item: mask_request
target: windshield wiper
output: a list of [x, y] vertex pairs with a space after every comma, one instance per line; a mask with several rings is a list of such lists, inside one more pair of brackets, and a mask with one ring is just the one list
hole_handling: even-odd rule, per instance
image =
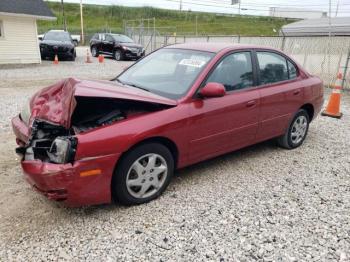
[[133, 83], [130, 83], [124, 82], [120, 80], [118, 79], [120, 78], [117, 78], [114, 80], [122, 84], [123, 85], [125, 85], [133, 87], [144, 90], [145, 91], [149, 92], [151, 91], [143, 87], [137, 85]]
[[136, 85], [132, 83], [125, 83], [126, 85], [131, 86], [136, 88], [141, 89], [145, 91], [149, 92], [151, 91], [143, 87]]

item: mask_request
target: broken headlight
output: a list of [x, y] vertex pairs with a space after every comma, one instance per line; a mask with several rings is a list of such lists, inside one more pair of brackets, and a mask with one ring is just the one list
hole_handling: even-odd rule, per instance
[[30, 118], [31, 114], [30, 104], [28, 101], [23, 107], [20, 114], [20, 117], [23, 122], [28, 125], [29, 123]]
[[76, 149], [76, 139], [71, 137], [57, 137], [52, 143], [51, 147], [47, 153], [51, 162], [55, 163], [60, 164], [71, 162], [73, 161]]

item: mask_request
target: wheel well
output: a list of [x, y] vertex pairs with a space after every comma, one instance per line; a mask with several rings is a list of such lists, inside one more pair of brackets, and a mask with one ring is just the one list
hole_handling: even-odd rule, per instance
[[134, 145], [125, 152], [123, 153], [121, 157], [123, 157], [126, 153], [135, 148], [143, 144], [150, 143], [158, 143], [163, 145], [169, 149], [174, 159], [174, 165], [175, 169], [177, 167], [178, 155], [178, 150], [177, 146], [173, 141], [168, 138], [162, 137], [153, 137], [141, 141]]
[[314, 116], [314, 108], [312, 104], [306, 104], [304, 105], [300, 108], [306, 110], [307, 114], [308, 113], [310, 121], [311, 122]]

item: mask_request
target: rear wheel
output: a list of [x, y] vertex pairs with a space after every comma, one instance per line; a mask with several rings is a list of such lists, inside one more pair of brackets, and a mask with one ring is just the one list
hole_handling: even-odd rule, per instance
[[161, 144], [153, 143], [148, 143], [135, 148], [125, 155], [118, 164], [117, 168], [112, 180], [112, 192], [114, 200], [122, 204], [127, 205], [140, 204], [148, 202], [158, 197], [166, 188], [170, 182], [174, 171], [174, 161], [171, 153], [168, 148]]
[[277, 141], [280, 146], [287, 149], [293, 149], [299, 147], [304, 141], [307, 135], [308, 130], [310, 121], [308, 113], [303, 109], [300, 109], [294, 117], [288, 129], [284, 135], [280, 137], [279, 137]]

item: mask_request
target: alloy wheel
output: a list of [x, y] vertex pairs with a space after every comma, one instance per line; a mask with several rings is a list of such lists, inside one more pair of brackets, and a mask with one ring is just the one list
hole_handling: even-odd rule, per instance
[[293, 124], [291, 132], [291, 141], [295, 144], [297, 144], [301, 142], [304, 138], [306, 134], [307, 130], [308, 122], [307, 118], [303, 115], [300, 115], [300, 116], [296, 118]]
[[165, 160], [161, 155], [152, 153], [143, 156], [137, 159], [131, 166], [127, 174], [126, 182], [127, 190], [133, 197], [141, 199], [147, 198], [154, 195], [161, 189], [165, 182], [168, 174], [168, 168], [167, 164]]

